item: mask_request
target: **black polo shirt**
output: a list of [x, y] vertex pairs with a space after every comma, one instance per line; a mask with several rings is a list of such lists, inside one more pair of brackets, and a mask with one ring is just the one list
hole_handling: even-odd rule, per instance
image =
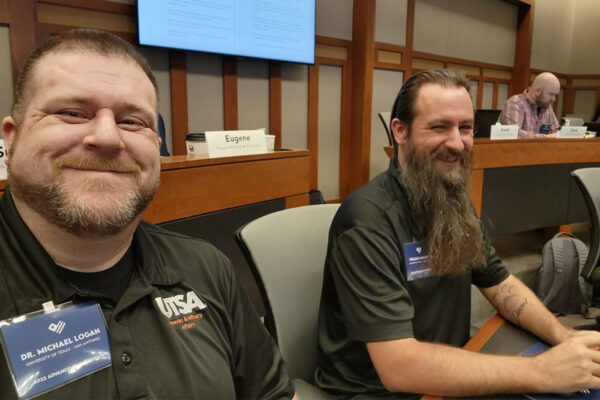
[[[0, 201], [0, 320], [39, 310], [42, 303], [52, 299], [55, 305], [68, 301], [97, 301], [102, 307], [110, 334], [112, 366], [61, 387], [40, 397], [46, 399], [109, 399], [178, 398], [231, 399], [235, 398], [270, 399], [292, 398], [294, 392], [281, 357], [269, 335], [257, 317], [245, 293], [237, 281], [228, 259], [206, 242], [164, 230], [143, 221], [136, 230], [132, 244], [137, 262], [129, 284], [114, 307], [111, 299], [76, 287], [56, 274], [56, 266], [20, 218], [8, 189]], [[174, 312], [173, 297], [185, 300], [189, 296], [192, 291], [207, 307], [201, 310], [193, 309], [194, 325], [177, 322], [182, 317]], [[0, 399], [17, 398], [4, 356], [0, 354]]]
[[320, 365], [315, 376], [318, 386], [335, 394], [347, 397], [357, 396], [391, 398], [409, 398], [415, 395], [386, 392], [370, 359], [365, 343], [415, 337], [419, 341], [442, 343], [458, 346], [464, 345], [469, 338], [471, 293], [470, 286], [489, 287], [500, 283], [509, 275], [486, 238], [485, 243], [487, 265], [474, 268], [470, 273], [458, 276], [430, 277], [407, 281], [403, 244], [415, 241], [414, 226], [405, 191], [402, 185], [397, 160], [392, 160], [389, 169], [352, 194], [341, 206], [332, 223], [330, 231], [319, 320], [319, 337]]

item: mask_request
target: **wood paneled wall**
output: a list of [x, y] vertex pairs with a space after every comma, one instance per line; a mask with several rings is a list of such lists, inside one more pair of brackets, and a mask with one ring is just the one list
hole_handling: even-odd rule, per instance
[[[309, 68], [309, 85], [308, 126], [308, 144], [311, 160], [311, 189], [318, 190], [318, 140], [319, 80], [318, 72], [320, 65], [333, 65], [342, 67], [341, 119], [340, 124], [340, 186], [339, 192], [341, 200], [349, 194], [351, 164], [350, 160], [351, 116], [351, 105], [354, 94], [352, 90], [352, 70], [353, 50], [352, 41], [316, 36], [316, 51], [315, 64]], [[327, 199], [334, 202], [340, 199]]]
[[[308, 68], [308, 145], [310, 152], [311, 189], [319, 189], [318, 176], [318, 121], [319, 65], [333, 65], [342, 67], [342, 93], [341, 97], [339, 199], [327, 199], [334, 201], [342, 199], [369, 179], [369, 170], [372, 90], [373, 70], [377, 68], [403, 71], [405, 80], [415, 71], [439, 66], [463, 70], [470, 79], [476, 81], [478, 93], [476, 106], [480, 109], [484, 84], [493, 84], [493, 108], [501, 107], [497, 100], [499, 85], [508, 84], [509, 94], [520, 92], [528, 86], [532, 72], [529, 65], [535, 0], [505, 0], [517, 6], [519, 10], [515, 49], [514, 68], [413, 51], [415, 0], [407, 0], [406, 42], [403, 46], [374, 42], [376, 1], [370, 0], [353, 0], [353, 17], [352, 40], [346, 40], [316, 36], [316, 63]], [[133, 43], [137, 42], [134, 6], [101, 0], [0, 0], [0, 23], [9, 24], [12, 53], [11, 58], [15, 78], [29, 52], [51, 34], [75, 27], [92, 27], [105, 29], [120, 35]], [[171, 84], [173, 155], [185, 154], [185, 136], [188, 131], [187, 85], [186, 81], [187, 65], [185, 53], [174, 51], [169, 53]], [[237, 59], [223, 56], [224, 129], [238, 129], [238, 80]], [[276, 135], [276, 146], [280, 146], [282, 137], [286, 133], [281, 131], [282, 64], [272, 61], [269, 65], [268, 90], [268, 107], [270, 132]], [[593, 88], [596, 92], [596, 100], [600, 101], [600, 75], [565, 76], [563, 115], [573, 111], [576, 89]]]

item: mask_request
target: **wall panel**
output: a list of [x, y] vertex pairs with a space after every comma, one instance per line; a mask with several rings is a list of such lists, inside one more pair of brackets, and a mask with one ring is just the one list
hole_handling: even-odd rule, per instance
[[223, 83], [223, 60], [221, 56], [203, 53], [187, 53], [187, 69], [188, 123], [190, 132], [199, 132], [219, 130], [224, 130]]
[[470, 88], [469, 93], [474, 106], [476, 109], [476, 106], [478, 98], [478, 81], [474, 80], [472, 80], [468, 83], [470, 83]]
[[571, 62], [573, 43], [573, 26], [575, 22], [575, 1], [553, 0], [544, 0], [535, 2], [531, 58], [531, 68], [565, 73], [569, 72]]
[[171, 106], [170, 76], [169, 55], [167, 50], [153, 47], [139, 47], [138, 49], [148, 60], [157, 80], [159, 88], [159, 112], [163, 118], [165, 126], [165, 134], [167, 147], [172, 155], [172, 129]]
[[372, 110], [370, 158], [370, 164], [369, 175], [370, 179], [387, 169], [389, 164], [389, 158], [383, 150], [384, 146], [389, 146], [386, 131], [378, 115], [379, 112], [390, 112], [400, 87], [402, 86], [404, 73], [399, 71], [375, 69], [373, 77], [373, 91]]
[[497, 105], [496, 109], [501, 109], [508, 98], [508, 87], [509, 85], [505, 83], [500, 83], [498, 86]]
[[316, 34], [322, 36], [351, 40], [352, 36], [353, 0], [316, 0]]
[[247, 129], [253, 129], [266, 128], [269, 132], [269, 65], [267, 61], [250, 59], [240, 59], [238, 63], [238, 129], [242, 130]]
[[319, 65], [318, 128], [318, 187], [326, 200], [339, 199], [340, 143], [341, 113], [342, 71], [342, 67], [337, 66]]
[[517, 20], [517, 7], [506, 2], [495, 0], [420, 0], [415, 2], [415, 13], [414, 50], [470, 60], [512, 66], [514, 58]]
[[575, 9], [575, 23], [573, 25], [573, 34], [571, 63], [569, 72], [577, 74], [591, 74], [600, 72], [600, 51], [598, 51], [598, 38], [600, 38], [600, 5], [598, 0], [577, 0], [574, 5]]
[[13, 100], [13, 82], [11, 61], [10, 52], [10, 37], [9, 39], [10, 32], [7, 26], [0, 25], [0, 55], [9, 55], [6, 57], [0, 57], [0, 93], [3, 93], [0, 97], [0, 119], [10, 115], [10, 110]]
[[282, 63], [282, 147], [304, 149], [308, 148], [308, 68], [306, 65], [287, 63]]
[[596, 94], [595, 90], [576, 90], [575, 93], [574, 114], [584, 119], [584, 121], [589, 121], [593, 115], [595, 108], [595, 98]]
[[559, 120], [559, 123], [563, 113], [562, 113], [564, 101], [564, 96], [565, 92], [564, 89], [561, 89], [559, 93], [558, 97], [556, 101], [557, 105], [557, 110], [556, 115]]
[[493, 107], [493, 97], [494, 83], [492, 82], [484, 82], [483, 84], [482, 101], [481, 108], [484, 109], [492, 109]]
[[406, 45], [406, 39], [407, 5], [407, 0], [376, 0], [376, 8], [375, 41], [380, 42], [398, 45]]
[[93, 10], [67, 6], [42, 3], [37, 3], [37, 12], [38, 22], [52, 24], [68, 26], [93, 28], [102, 29], [119, 32], [133, 33], [137, 32], [137, 23], [135, 19], [128, 15]]

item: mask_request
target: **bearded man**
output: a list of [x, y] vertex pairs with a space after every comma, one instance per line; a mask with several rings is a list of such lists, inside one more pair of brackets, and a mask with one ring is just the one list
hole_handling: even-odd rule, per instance
[[514, 95], [507, 100], [500, 115], [501, 122], [505, 125], [517, 125], [519, 128], [519, 138], [545, 138], [556, 137], [559, 125], [552, 106], [560, 92], [560, 82], [556, 76], [549, 72], [543, 72], [536, 76], [530, 87], [522, 93]]
[[[1, 122], [7, 151], [8, 185], [0, 201], [0, 329], [3, 337], [0, 359], [0, 399], [33, 397], [62, 399], [221, 398], [289, 399], [295, 394], [278, 351], [237, 280], [228, 259], [206, 242], [163, 230], [140, 219], [158, 187], [160, 174], [159, 139], [156, 131], [158, 93], [156, 80], [146, 60], [128, 43], [113, 34], [94, 30], [73, 30], [53, 37], [30, 55], [18, 79], [12, 114]], [[43, 305], [50, 313], [39, 313]]]
[[[403, 85], [393, 105], [391, 127], [397, 145], [389, 169], [349, 196], [341, 206], [332, 223], [329, 239], [319, 320], [320, 365], [315, 375], [317, 385], [334, 395], [345, 398], [418, 398], [418, 394], [458, 396], [494, 393], [565, 392], [600, 386], [600, 353], [595, 349], [600, 343], [600, 334], [596, 332], [577, 332], [560, 324], [527, 287], [507, 272], [484, 233], [468, 196], [473, 142], [473, 108], [465, 78], [444, 70], [417, 73]], [[504, 317], [530, 331], [556, 347], [537, 357], [511, 357], [480, 354], [459, 349], [469, 340], [471, 283], [476, 285]]]

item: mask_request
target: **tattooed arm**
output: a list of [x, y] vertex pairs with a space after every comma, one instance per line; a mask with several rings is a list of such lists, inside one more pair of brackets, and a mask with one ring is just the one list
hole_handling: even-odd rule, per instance
[[365, 343], [370, 357], [385, 388], [391, 392], [402, 392], [421, 393], [445, 396], [474, 396], [495, 393], [549, 393], [554, 392], [569, 393], [586, 388], [600, 388], [600, 351], [600, 332], [575, 331], [562, 325], [546, 308], [528, 288], [512, 275], [500, 284], [481, 290], [504, 317], [530, 331], [542, 339], [557, 346], [536, 357], [515, 357], [484, 354], [432, 343], [420, 342], [411, 338]]
[[555, 345], [563, 342], [569, 338], [575, 331], [561, 324], [554, 315], [550, 312], [530, 289], [514, 276], [510, 275], [507, 279], [495, 286], [489, 288], [481, 289], [482, 292], [503, 317], [527, 330], [548, 343]]

